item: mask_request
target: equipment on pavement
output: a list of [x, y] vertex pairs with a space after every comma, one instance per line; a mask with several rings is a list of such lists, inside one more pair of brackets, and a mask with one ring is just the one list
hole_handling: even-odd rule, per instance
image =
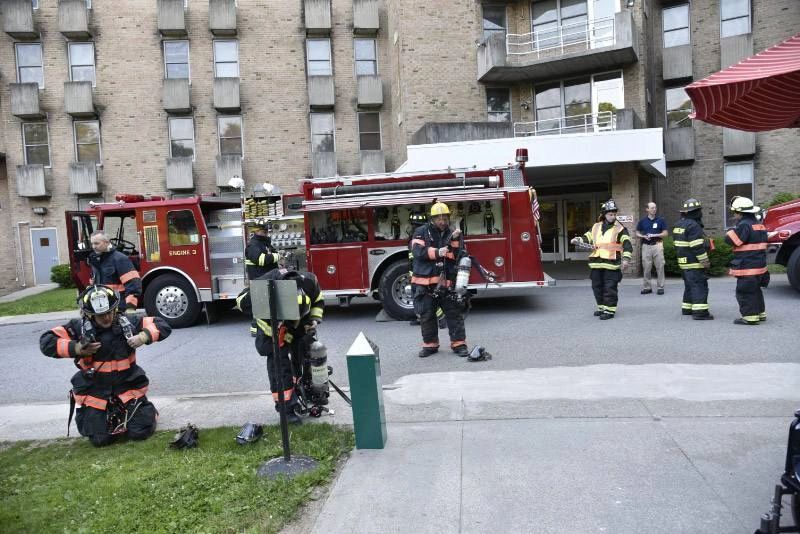
[[469, 362], [476, 362], [490, 360], [492, 359], [492, 355], [482, 346], [477, 345], [472, 349], [467, 357]]
[[244, 425], [235, 439], [238, 444], [242, 445], [256, 443], [263, 435], [263, 429], [262, 425], [253, 422], [249, 422]]
[[199, 446], [199, 429], [194, 425], [188, 422], [187, 425], [179, 429], [176, 433], [173, 440], [169, 444], [170, 447], [177, 450], [193, 448]]

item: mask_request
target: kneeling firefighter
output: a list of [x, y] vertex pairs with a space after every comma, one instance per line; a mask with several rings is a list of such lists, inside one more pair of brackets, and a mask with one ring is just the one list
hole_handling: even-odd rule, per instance
[[[466, 357], [469, 353], [466, 342], [464, 319], [465, 298], [454, 291], [456, 276], [459, 272], [459, 262], [463, 259], [470, 261], [462, 245], [461, 229], [451, 230], [449, 226], [449, 208], [445, 203], [435, 202], [432, 206], [430, 214], [431, 220], [415, 230], [411, 241], [412, 261], [412, 283], [414, 303], [414, 309], [420, 321], [423, 345], [418, 357], [427, 357], [438, 352], [439, 345], [436, 309], [441, 307], [444, 312], [449, 333], [451, 350], [459, 356]], [[466, 276], [469, 276], [470, 265], [466, 265]], [[466, 279], [463, 288], [466, 290]]]
[[627, 270], [632, 254], [632, 246], [628, 231], [616, 218], [618, 207], [612, 198], [601, 205], [601, 218], [593, 227], [582, 236], [573, 238], [571, 242], [577, 246], [592, 248], [589, 258], [589, 265], [591, 273], [592, 288], [596, 300], [597, 308], [594, 314], [602, 320], [613, 319], [617, 311], [618, 295], [618, 285], [622, 278], [622, 270]]
[[146, 395], [149, 382], [144, 370], [136, 364], [136, 348], [167, 338], [172, 330], [165, 321], [157, 317], [137, 317], [132, 321], [119, 311], [120, 294], [107, 286], [93, 285], [85, 289], [78, 298], [82, 317], [47, 331], [40, 338], [40, 349], [44, 355], [55, 358], [71, 358], [80, 370], [71, 379], [69, 428], [75, 404], [79, 406], [75, 414], [77, 427], [80, 434], [89, 438], [93, 445], [100, 446], [110, 444], [116, 436], [125, 435], [132, 439], [146, 439], [155, 432], [157, 411]]
[[[278, 413], [285, 409], [288, 422], [300, 423], [299, 415], [303, 408], [296, 394], [297, 385], [303, 389], [309, 398], [301, 400], [317, 406], [327, 404], [328, 391], [327, 386], [328, 367], [325, 362], [326, 357], [324, 345], [316, 341], [316, 328], [322, 321], [324, 309], [324, 298], [315, 275], [309, 272], [277, 268], [260, 277], [256, 280], [294, 280], [297, 285], [298, 304], [300, 309], [300, 319], [296, 321], [280, 321], [277, 332], [279, 349], [277, 371], [272, 339], [273, 333], [270, 323], [262, 319], [256, 319], [258, 331], [255, 341], [255, 347], [259, 354], [267, 357], [267, 368], [272, 396]], [[249, 290], [245, 290], [237, 299], [242, 310], [251, 310]], [[279, 400], [279, 381], [276, 372], [280, 374], [281, 382], [283, 386], [283, 405]]]

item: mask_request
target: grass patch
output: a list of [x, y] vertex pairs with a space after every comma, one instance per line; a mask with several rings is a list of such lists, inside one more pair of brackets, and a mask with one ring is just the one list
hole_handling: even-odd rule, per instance
[[318, 469], [289, 480], [267, 480], [256, 477], [256, 470], [263, 461], [282, 454], [279, 426], [265, 427], [264, 437], [254, 445], [240, 446], [233, 440], [239, 428], [200, 429], [200, 447], [178, 452], [167, 447], [175, 432], [159, 432], [144, 442], [124, 442], [97, 450], [84, 439], [66, 439], [17, 443], [0, 451], [0, 532], [276, 532], [295, 516], [315, 488], [328, 482], [341, 455], [352, 449], [354, 441], [352, 431], [325, 424], [307, 424], [291, 429], [292, 452], [309, 456], [319, 461]]
[[786, 273], [786, 267], [782, 265], [778, 264], [769, 264], [768, 267], [768, 271], [772, 274], [782, 274]]
[[5, 303], [0, 303], [0, 316], [8, 316], [71, 310], [77, 310], [76, 300], [77, 296], [76, 288], [64, 289], [60, 288], [46, 291], [42, 293], [23, 298], [16, 301]]

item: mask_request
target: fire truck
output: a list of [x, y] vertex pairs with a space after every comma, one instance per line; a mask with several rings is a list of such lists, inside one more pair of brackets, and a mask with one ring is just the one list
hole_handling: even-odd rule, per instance
[[775, 263], [785, 266], [787, 270], [787, 276], [790, 283], [796, 290], [800, 292], [800, 198], [788, 202], [773, 206], [767, 209], [764, 221], [769, 237], [768, 249], [767, 253], [768, 263]]
[[352, 298], [371, 296], [381, 302], [386, 313], [397, 320], [414, 317], [407, 248], [413, 229], [408, 219], [412, 213], [427, 213], [434, 200], [449, 204], [452, 224], [462, 228], [466, 250], [495, 276], [491, 284], [472, 271], [469, 292], [545, 287], [555, 283], [542, 269], [539, 234], [523, 172], [527, 155], [522, 151], [517, 165], [490, 169], [448, 169], [419, 173], [395, 173], [302, 180], [301, 193], [278, 196], [255, 192], [237, 199], [203, 195], [177, 199], [120, 194], [113, 203], [92, 204], [87, 211], [66, 213], [71, 270], [79, 288], [87, 286], [92, 272], [85, 261], [91, 249], [89, 235], [98, 228], [107, 232], [114, 247], [129, 256], [142, 277], [144, 306], [148, 314], [161, 316], [175, 328], [193, 325], [204, 307], [210, 314], [213, 304], [230, 307], [247, 282], [244, 265], [244, 247], [254, 224], [266, 222], [273, 244], [294, 268], [311, 271], [318, 277], [325, 296], [348, 306]]

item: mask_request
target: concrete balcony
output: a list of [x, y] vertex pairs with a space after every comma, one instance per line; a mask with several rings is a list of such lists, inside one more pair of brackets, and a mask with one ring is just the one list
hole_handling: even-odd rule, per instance
[[478, 80], [484, 82], [496, 82], [539, 81], [561, 78], [588, 72], [597, 72], [638, 62], [638, 46], [637, 33], [631, 12], [623, 9], [612, 18], [592, 20], [586, 23], [565, 25], [549, 32], [539, 32], [524, 34], [493, 35], [479, 46], [477, 54], [478, 68]]
[[662, 76], [665, 81], [676, 80], [687, 80], [693, 78], [692, 45], [683, 45], [674, 47], [664, 48], [662, 52]]
[[[514, 137], [530, 136], [599, 133], [614, 131], [621, 129], [633, 129], [637, 120], [635, 113], [631, 110], [619, 110], [615, 112], [607, 111], [590, 114], [577, 115], [527, 122], [520, 122], [514, 123]], [[622, 119], [622, 123], [618, 123], [618, 118]]]
[[32, 2], [29, 0], [3, 0], [2, 4], [3, 31], [13, 38], [18, 39], [30, 39], [38, 37], [39, 33], [36, 29], [34, 25]]
[[180, 157], [176, 158], [166, 158], [166, 188], [170, 190], [179, 190], [194, 189], [193, 176], [193, 162], [191, 157]]
[[49, 196], [46, 186], [46, 174], [44, 166], [40, 164], [33, 164], [31, 165], [19, 165], [16, 167], [17, 181], [17, 194], [22, 197], [34, 198], [45, 197]]
[[335, 89], [333, 76], [309, 76], [307, 80], [309, 103], [310, 107], [318, 109], [323, 108], [333, 108], [335, 101]]
[[332, 26], [331, 21], [331, 0], [303, 0], [304, 12], [304, 21], [307, 34], [324, 35], [330, 34]]
[[39, 90], [39, 85], [35, 82], [30, 82], [26, 83], [10, 83], [11, 103], [11, 114], [21, 119], [36, 119], [41, 118], [46, 114], [40, 109]]
[[312, 176], [315, 178], [331, 177], [337, 175], [338, 171], [337, 172], [336, 152], [311, 152], [312, 168]]
[[89, 81], [69, 81], [64, 83], [64, 107], [66, 113], [76, 118], [88, 117], [92, 117], [96, 115], [96, 109], [94, 105], [92, 83]]
[[695, 160], [695, 153], [694, 140], [695, 136], [693, 127], [682, 127], [678, 128], [668, 128], [664, 130], [664, 146], [665, 158], [667, 162], [686, 162]]
[[187, 33], [185, 17], [184, 0], [157, 0], [157, 18], [158, 30], [162, 36], [171, 37], [186, 37]]
[[238, 155], [218, 155], [216, 158], [215, 170], [216, 176], [216, 185], [219, 187], [230, 187], [229, 183], [231, 179], [236, 177], [241, 178], [243, 177], [242, 170], [242, 156]]
[[353, 10], [354, 18], [353, 29], [355, 34], [372, 35], [377, 33], [379, 29], [379, 4], [378, 0], [353, 0]]
[[746, 157], [754, 155], [756, 151], [756, 137], [754, 132], [748, 132], [727, 128], [723, 128], [723, 157], [727, 158]]
[[383, 105], [383, 88], [380, 76], [375, 75], [357, 76], [357, 103], [359, 107], [369, 108], [374, 107], [379, 107]]
[[235, 36], [237, 33], [237, 13], [236, 0], [209, 0], [209, 29], [211, 33], [217, 36]]
[[69, 174], [70, 192], [74, 195], [95, 195], [99, 193], [98, 178], [99, 167], [93, 162], [80, 162], [72, 161], [69, 166]]
[[91, 37], [89, 29], [89, 9], [87, 9], [86, 0], [59, 0], [58, 5], [58, 24], [59, 30], [67, 39], [85, 39]]
[[239, 111], [241, 107], [240, 104], [240, 78], [236, 77], [215, 77], [214, 82], [214, 108], [220, 111]]
[[424, 125], [412, 135], [411, 145], [419, 145], [483, 140], [508, 138], [513, 137], [513, 128], [511, 122], [429, 122]]
[[188, 79], [180, 78], [173, 78], [169, 79], [164, 79], [163, 92], [162, 97], [163, 107], [165, 111], [175, 113], [186, 113], [191, 111], [190, 85]]
[[385, 173], [385, 158], [383, 150], [362, 150], [360, 153], [361, 174], [370, 174]]

